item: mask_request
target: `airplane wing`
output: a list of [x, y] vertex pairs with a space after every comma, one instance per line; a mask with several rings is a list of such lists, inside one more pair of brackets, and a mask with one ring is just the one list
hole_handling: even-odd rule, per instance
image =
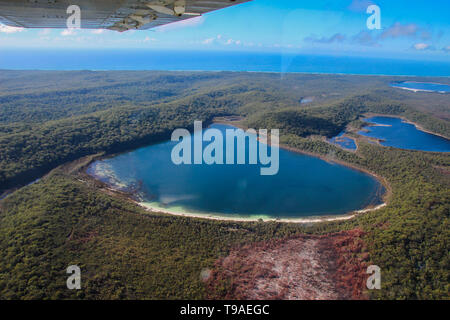
[[68, 12], [68, 7], [74, 5], [80, 7], [80, 27], [91, 29], [109, 29], [119, 31], [124, 31], [132, 29], [143, 30], [198, 16], [211, 11], [246, 2], [250, 0], [132, 0], [0, 0], [0, 23], [10, 26], [29, 28], [66, 28], [68, 18], [73, 11]]

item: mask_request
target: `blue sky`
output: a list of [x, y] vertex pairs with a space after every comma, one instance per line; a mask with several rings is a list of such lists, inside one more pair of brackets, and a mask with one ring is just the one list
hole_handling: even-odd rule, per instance
[[[115, 48], [136, 48], [149, 49], [245, 51], [311, 53], [331, 55], [351, 55], [408, 58], [430, 60], [450, 60], [450, 1], [446, 0], [310, 0], [254, 0], [247, 3], [217, 11], [182, 22], [144, 31], [129, 31], [122, 33], [94, 30], [34, 29], [16, 29], [0, 25], [0, 49], [13, 48], [75, 48], [86, 49]], [[381, 30], [369, 30], [366, 25], [366, 21], [369, 16], [365, 11], [370, 4], [377, 4], [381, 10]]]

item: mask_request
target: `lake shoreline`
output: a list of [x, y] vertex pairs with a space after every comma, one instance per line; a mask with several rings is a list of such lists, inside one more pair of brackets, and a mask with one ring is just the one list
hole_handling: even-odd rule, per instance
[[225, 216], [206, 213], [199, 213], [177, 212], [160, 208], [152, 207], [149, 203], [143, 202], [137, 199], [134, 192], [121, 190], [105, 182], [101, 181], [99, 177], [95, 175], [85, 172], [92, 162], [100, 160], [105, 156], [100, 156], [88, 162], [84, 167], [80, 173], [83, 179], [78, 181], [84, 182], [86, 181], [92, 181], [93, 186], [98, 190], [114, 197], [117, 197], [134, 204], [148, 212], [154, 214], [161, 214], [189, 218], [204, 219], [227, 222], [268, 222], [291, 223], [303, 224], [312, 223], [328, 222], [349, 220], [355, 217], [359, 214], [377, 210], [387, 206], [386, 201], [374, 207], [370, 206], [363, 209], [352, 211], [345, 214], [337, 215], [315, 216], [307, 216], [303, 218], [274, 218]]
[[188, 213], [176, 212], [153, 207], [145, 202], [133, 201], [138, 205], [148, 211], [154, 213], [163, 213], [171, 215], [193, 218], [199, 218], [222, 221], [243, 222], [256, 222], [260, 221], [267, 222], [296, 223], [314, 223], [323, 222], [340, 221], [352, 219], [358, 214], [374, 211], [385, 207], [388, 203], [383, 203], [375, 207], [367, 208], [350, 212], [346, 214], [340, 215], [314, 216], [307, 216], [304, 218], [274, 218], [236, 217], [232, 216], [228, 217], [224, 216], [205, 213], [204, 214], [198, 213]]
[[[343, 161], [335, 158], [331, 159], [321, 154], [316, 153], [303, 150], [283, 144], [279, 144], [279, 148], [280, 148], [296, 153], [300, 154], [307, 155], [318, 158], [329, 163], [334, 163], [342, 165], [350, 168], [367, 174], [373, 177], [378, 181], [386, 188], [386, 192], [382, 197], [384, 203], [387, 203], [387, 200], [390, 199], [391, 193], [391, 189], [390, 185], [384, 177], [380, 176], [366, 168], [361, 167], [354, 164]], [[239, 123], [235, 123], [234, 121], [229, 121], [221, 120], [219, 121], [213, 121], [213, 123], [217, 123], [229, 125], [234, 126], [240, 128], [244, 130], [249, 129], [243, 125]], [[357, 150], [353, 151], [344, 150], [348, 152], [356, 153], [359, 147], [355, 138], [355, 142], [357, 145]], [[333, 144], [326, 141], [326, 137], [322, 140], [333, 146]]]
[[366, 113], [361, 120], [364, 121], [364, 118], [371, 117], [384, 117], [401, 119], [403, 122], [414, 125], [416, 129], [432, 135], [437, 136], [443, 138], [447, 140], [450, 140], [450, 138], [442, 134], [436, 133], [426, 129], [422, 126], [421, 125], [409, 120], [403, 116], [395, 115], [389, 115], [373, 113]]
[[[376, 174], [365, 168], [337, 159], [331, 159], [319, 154], [280, 144], [279, 147], [292, 152], [300, 154], [307, 155], [318, 158], [329, 163], [339, 164], [369, 175], [376, 179], [386, 190], [380, 197], [382, 203], [375, 206], [369, 205], [361, 209], [352, 211], [342, 214], [335, 214], [320, 216], [307, 216], [300, 218], [272, 218], [224, 216], [219, 214], [176, 212], [154, 207], [145, 202], [137, 200], [135, 192], [122, 191], [109, 184], [102, 181], [94, 174], [86, 173], [92, 162], [112, 157], [113, 155], [101, 155], [90, 160], [89, 163], [85, 164], [80, 172], [86, 177], [91, 179], [99, 183], [111, 193], [125, 197], [132, 202], [145, 210], [152, 213], [159, 213], [184, 217], [208, 219], [222, 221], [246, 222], [271, 221], [287, 223], [313, 223], [337, 221], [342, 221], [354, 218], [356, 215], [377, 210], [387, 206], [392, 194], [392, 189], [386, 179]], [[247, 128], [241, 124], [235, 122], [242, 122], [242, 118], [237, 121], [226, 121], [223, 116], [221, 119], [216, 121], [211, 122], [229, 125], [246, 130]]]
[[333, 139], [336, 138], [336, 137], [328, 139], [326, 138], [327, 137], [323, 138], [323, 141], [341, 149], [348, 152], [356, 153], [358, 150], [359, 146], [356, 139], [355, 138], [348, 135], [346, 131], [341, 137], [342, 138], [352, 139], [355, 144], [355, 149], [352, 149], [346, 148], [338, 144], [337, 142], [339, 142], [340, 141], [336, 140], [335, 139], [336, 143], [334, 143], [329, 140]]

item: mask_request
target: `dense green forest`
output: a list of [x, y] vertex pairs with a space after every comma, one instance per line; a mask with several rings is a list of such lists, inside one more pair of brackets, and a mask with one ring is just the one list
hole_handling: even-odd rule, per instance
[[[450, 136], [450, 99], [448, 95], [405, 92], [389, 87], [390, 81], [399, 81], [398, 77], [318, 75], [293, 75], [199, 72], [51, 72], [5, 71], [0, 74], [0, 191], [21, 186], [42, 176], [59, 165], [91, 154], [121, 152], [167, 138], [175, 127], [191, 127], [194, 120], [210, 121], [214, 117], [224, 115], [242, 115], [249, 127], [281, 128], [281, 142], [293, 147], [350, 163], [369, 170], [387, 179], [393, 191], [388, 207], [361, 215], [349, 221], [301, 225], [272, 222], [237, 223], [194, 219], [149, 213], [125, 200], [102, 192], [78, 175], [58, 168], [38, 182], [20, 189], [0, 201], [0, 298], [38, 299], [45, 298], [204, 298], [206, 290], [198, 275], [205, 268], [211, 268], [215, 260], [236, 245], [305, 233], [327, 233], [359, 227], [364, 230], [370, 260], [383, 269], [382, 290], [371, 292], [372, 298], [411, 299], [448, 298], [450, 261], [449, 249], [450, 157], [445, 154], [400, 150], [359, 142], [358, 153], [347, 152], [311, 136], [334, 136], [367, 112], [402, 116], [440, 134]], [[76, 263], [85, 271], [83, 289], [76, 292], [65, 290], [65, 267]], [[315, 97], [311, 103], [302, 103], [303, 97]]]
[[[301, 136], [316, 134], [330, 137], [338, 133], [350, 122], [356, 119], [364, 112], [376, 112], [406, 116], [411, 120], [420, 122], [425, 128], [446, 135], [450, 132], [449, 121], [435, 117], [441, 113], [442, 98], [440, 94], [429, 100], [429, 113], [424, 113], [413, 107], [407, 107], [404, 101], [397, 101], [392, 98], [398, 89], [389, 89], [388, 83], [397, 78], [352, 76], [289, 75], [263, 74], [257, 76], [243, 73], [207, 73], [113, 72], [41, 72], [19, 72], [7, 71], [0, 76], [0, 83], [5, 87], [0, 97], [0, 193], [6, 189], [31, 182], [56, 166], [89, 154], [105, 151], [110, 153], [128, 150], [166, 138], [174, 128], [191, 126], [194, 120], [209, 121], [215, 116], [230, 114], [246, 116], [250, 126], [279, 128]], [[301, 98], [313, 94], [318, 98], [310, 105], [301, 103]], [[20, 81], [24, 82], [18, 93], [12, 92], [11, 82]], [[85, 87], [66, 88], [63, 84], [72, 85], [75, 78], [84, 83]], [[387, 90], [386, 97], [380, 96], [380, 90]]]

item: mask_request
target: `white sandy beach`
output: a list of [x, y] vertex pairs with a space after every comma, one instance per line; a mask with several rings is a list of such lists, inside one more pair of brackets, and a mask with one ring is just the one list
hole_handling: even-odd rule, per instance
[[179, 216], [195, 218], [200, 218], [223, 221], [248, 222], [253, 222], [258, 221], [261, 219], [266, 222], [269, 221], [273, 221], [287, 223], [312, 223], [336, 221], [347, 220], [351, 219], [358, 214], [360, 214], [380, 209], [386, 206], [388, 204], [383, 203], [373, 208], [368, 208], [359, 210], [340, 216], [309, 217], [303, 218], [272, 218], [265, 216], [239, 217], [228, 217], [210, 214], [190, 213], [178, 211], [173, 211], [156, 207], [146, 202], [135, 202], [140, 206], [146, 209], [147, 211], [155, 213], [162, 213]]

